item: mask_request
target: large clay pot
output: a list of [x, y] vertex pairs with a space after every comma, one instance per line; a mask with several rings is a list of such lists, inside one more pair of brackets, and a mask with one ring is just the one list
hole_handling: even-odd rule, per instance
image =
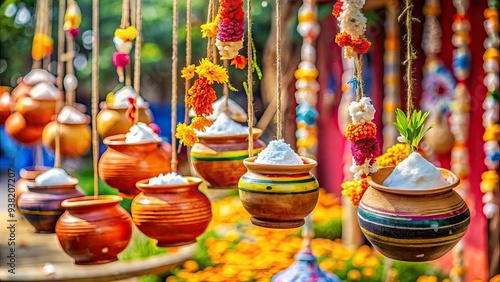
[[77, 186], [77, 181], [74, 182], [66, 185], [51, 185], [49, 186], [37, 185], [33, 182], [27, 182], [28, 191], [20, 195], [18, 202], [20, 211], [26, 219], [35, 229], [35, 233], [54, 233], [56, 223], [60, 216], [64, 213], [65, 209], [60, 205], [64, 200], [72, 198], [80, 197], [85, 195]]
[[382, 185], [384, 181], [392, 172], [395, 167], [385, 167], [368, 177], [369, 187], [363, 196], [358, 209], [358, 220], [362, 231], [375, 248], [387, 257], [398, 260], [417, 262], [433, 260], [442, 256], [450, 250], [464, 235], [470, 222], [470, 215], [468, 207], [461, 197], [452, 189], [460, 183], [459, 178], [450, 171], [443, 169], [439, 170], [450, 184], [442, 187], [431, 187], [425, 190], [418, 190], [394, 188], [387, 187]]
[[[115, 135], [124, 134], [128, 132], [133, 125], [126, 117], [126, 113], [127, 109], [120, 109], [107, 107], [105, 103], [101, 103], [101, 110], [97, 116], [97, 129], [101, 137], [104, 138], [109, 137]], [[139, 109], [139, 121], [147, 124], [151, 123], [153, 119], [152, 113], [147, 103], [146, 103], [141, 107]]]
[[126, 248], [132, 236], [132, 221], [129, 214], [117, 204], [123, 201], [121, 197], [114, 195], [108, 195], [95, 197], [91, 196], [75, 198], [63, 201], [62, 206], [68, 210], [61, 216], [56, 225], [56, 232], [61, 246], [66, 253], [75, 259], [75, 264], [80, 265], [100, 264], [111, 262], [118, 260], [117, 255]]
[[[191, 149], [190, 156], [192, 164], [199, 176], [209, 183], [209, 188], [224, 189], [237, 188], [238, 182], [241, 177], [247, 171], [242, 161], [248, 157], [248, 134], [229, 134], [231, 135], [199, 136], [200, 142], [195, 144]], [[257, 138], [262, 134], [262, 129], [253, 128], [254, 146], [254, 154], [257, 154], [264, 149], [265, 143]]]
[[145, 235], [158, 240], [158, 247], [166, 247], [179, 246], [194, 243], [196, 242], [196, 238], [204, 232], [210, 223], [212, 216], [211, 206], [208, 198], [197, 189], [203, 180], [193, 177], [186, 177], [189, 183], [184, 184], [175, 184], [154, 186], [148, 184], [149, 179], [142, 180], [137, 182], [137, 186], [142, 192], [135, 197], [131, 206], [131, 213], [134, 222], [137, 226]]
[[317, 202], [319, 195], [319, 184], [316, 178], [312, 175], [311, 170], [318, 164], [315, 160], [305, 157], [301, 157], [304, 163], [300, 165], [280, 165], [258, 164], [254, 163], [256, 157], [244, 159], [243, 163], [248, 170], [240, 179], [238, 185], [240, 198], [244, 207], [252, 216], [251, 220], [254, 225], [271, 228], [295, 228], [303, 225], [305, 217], [312, 212]]
[[56, 121], [52, 121], [43, 129], [42, 141], [45, 146], [55, 151], [55, 141], [58, 123], [59, 124], [60, 144], [60, 155], [66, 157], [79, 157], [85, 154], [89, 151], [91, 143], [91, 130], [88, 123], [59, 123]]
[[10, 87], [0, 86], [0, 125], [4, 124], [6, 120], [10, 115], [12, 111], [12, 107], [10, 93], [9, 95]]
[[[15, 186], [16, 190], [16, 202], [21, 194], [28, 191], [28, 188], [27, 183], [30, 182], [35, 182], [36, 177], [42, 173], [49, 169], [49, 167], [37, 166], [33, 166], [35, 167], [26, 167], [20, 170], [20, 179], [17, 181]], [[18, 207], [18, 205], [15, 206]]]
[[159, 141], [130, 144], [125, 143], [125, 135], [121, 134], [105, 138], [103, 142], [108, 147], [106, 151], [99, 160], [99, 174], [103, 181], [111, 187], [119, 190], [119, 195], [128, 198], [132, 198], [140, 192], [136, 187], [136, 182], [140, 180], [157, 176], [161, 173], [165, 174], [171, 171], [170, 161], [164, 153], [159, 148]]
[[8, 117], [5, 123], [5, 128], [7, 133], [14, 139], [18, 142], [25, 145], [29, 145], [37, 143], [41, 138], [44, 129], [44, 125], [36, 125], [28, 124], [23, 115], [18, 112], [15, 112]]
[[23, 115], [29, 125], [37, 125], [44, 126], [50, 122], [53, 117], [56, 113], [56, 100], [42, 100], [34, 99], [28, 96], [24, 97], [18, 98], [15, 104], [15, 111]]

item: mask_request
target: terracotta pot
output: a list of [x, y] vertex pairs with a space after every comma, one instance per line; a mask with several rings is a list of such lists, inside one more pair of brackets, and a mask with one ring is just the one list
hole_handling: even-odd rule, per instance
[[[6, 120], [10, 115], [12, 111], [11, 99], [9, 94], [10, 88], [4, 86], [0, 86], [0, 125], [4, 124]], [[2, 95], [6, 95], [5, 97]]]
[[66, 253], [75, 259], [75, 264], [80, 265], [100, 264], [111, 262], [118, 260], [117, 255], [126, 248], [132, 236], [132, 221], [129, 214], [117, 204], [122, 201], [121, 197], [114, 195], [106, 195], [95, 198], [91, 196], [85, 197], [75, 198], [63, 201], [62, 206], [67, 209], [58, 221], [56, 225], [56, 232], [61, 246]]
[[11, 95], [12, 101], [15, 103], [20, 98], [29, 96], [29, 93], [33, 85], [29, 85], [24, 82], [22, 77], [18, 81], [18, 85], [12, 90]]
[[37, 125], [44, 126], [49, 123], [55, 114], [56, 100], [37, 100], [30, 97], [22, 97], [18, 98], [15, 104], [15, 110], [19, 113], [23, 115], [29, 125]]
[[[242, 161], [248, 157], [248, 134], [232, 134], [230, 135], [204, 136], [199, 136], [200, 142], [195, 144], [191, 149], [190, 156], [192, 164], [199, 176], [209, 183], [209, 188], [224, 189], [237, 188], [238, 182], [241, 177], [247, 171]], [[265, 143], [257, 138], [262, 134], [262, 129], [254, 128], [253, 136], [254, 138], [254, 153], [255, 155], [264, 149]]]
[[193, 177], [187, 177], [189, 182], [186, 184], [177, 184], [153, 186], [148, 184], [149, 179], [142, 180], [137, 183], [137, 188], [143, 192], [136, 196], [132, 202], [131, 209], [132, 219], [137, 226], [145, 235], [158, 240], [158, 247], [166, 247], [179, 246], [194, 243], [196, 242], [196, 238], [204, 232], [210, 223], [212, 216], [211, 206], [208, 198], [197, 189], [203, 180]]
[[425, 135], [424, 139], [429, 145], [434, 152], [438, 154], [444, 154], [450, 152], [453, 147], [455, 143], [455, 139], [448, 125], [446, 120], [441, 115], [434, 118], [428, 122], [428, 125], [434, 123], [434, 128]]
[[[91, 144], [91, 130], [88, 123], [59, 123], [60, 127], [59, 129], [60, 137], [60, 155], [66, 157], [79, 157], [85, 154], [89, 151]], [[55, 151], [55, 143], [58, 121], [52, 121], [43, 129], [42, 141], [44, 145], [54, 151]]]
[[[123, 134], [127, 133], [133, 124], [127, 119], [126, 114], [127, 109], [119, 109], [107, 107], [105, 103], [101, 103], [101, 110], [97, 116], [97, 128], [100, 135], [103, 138], [109, 137], [114, 135]], [[152, 122], [153, 118], [152, 113], [147, 104], [145, 105], [147, 106], [139, 108], [139, 121], [148, 124]]]
[[111, 187], [119, 190], [119, 195], [128, 198], [132, 198], [140, 192], [136, 187], [136, 182], [140, 180], [157, 176], [161, 173], [165, 174], [171, 171], [170, 161], [159, 148], [159, 141], [130, 144], [125, 143], [125, 135], [115, 135], [104, 139], [104, 143], [108, 148], [99, 161], [99, 174], [103, 181]]
[[[16, 183], [15, 190], [16, 188], [16, 203], [17, 203], [19, 196], [23, 193], [28, 191], [28, 188], [27, 183], [30, 182], [35, 182], [36, 177], [42, 173], [49, 169], [49, 167], [37, 166], [39, 167], [36, 166], [32, 167], [26, 167], [20, 170], [20, 178]], [[18, 207], [18, 205], [15, 206]]]
[[240, 198], [244, 207], [252, 216], [251, 220], [254, 225], [271, 228], [295, 228], [304, 225], [304, 217], [311, 213], [317, 202], [319, 194], [319, 184], [311, 171], [318, 163], [311, 158], [301, 157], [304, 163], [301, 165], [282, 165], [254, 164], [255, 157], [244, 159], [243, 163], [248, 170], [240, 179], [238, 185]]
[[65, 209], [60, 205], [64, 200], [72, 198], [80, 197], [85, 195], [77, 186], [78, 181], [67, 185], [51, 185], [49, 186], [37, 185], [33, 182], [26, 182], [29, 191], [21, 194], [18, 201], [20, 211], [26, 219], [35, 229], [37, 233], [54, 233], [56, 223], [60, 216], [64, 213]]
[[28, 124], [23, 115], [18, 112], [13, 112], [7, 119], [5, 123], [5, 128], [7, 133], [14, 139], [18, 142], [25, 145], [30, 145], [38, 142], [42, 135], [44, 127], [43, 125], [34, 125]]
[[461, 197], [452, 189], [460, 183], [459, 178], [450, 171], [441, 168], [440, 171], [450, 184], [442, 187], [431, 187], [425, 190], [418, 190], [391, 188], [382, 185], [383, 181], [392, 173], [394, 167], [385, 167], [368, 177], [369, 187], [363, 196], [358, 209], [358, 220], [362, 231], [375, 248], [387, 257], [398, 260], [417, 262], [433, 260], [442, 256], [450, 250], [464, 235], [470, 222], [470, 215], [468, 207]]

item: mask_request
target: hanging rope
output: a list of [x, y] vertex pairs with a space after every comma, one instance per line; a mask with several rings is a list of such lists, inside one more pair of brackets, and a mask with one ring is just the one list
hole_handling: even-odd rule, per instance
[[[137, 33], [135, 45], [135, 49], [134, 80], [134, 88], [136, 96], [135, 103], [136, 103], [139, 96], [140, 88], [140, 61], [141, 51], [142, 29], [142, 0], [137, 0], [136, 5], [136, 27]], [[137, 123], [139, 120], [139, 108], [136, 114], [134, 123]]]
[[[130, 0], [123, 0], [122, 3], [122, 15], [120, 28], [123, 29], [127, 28], [130, 24], [129, 22], [130, 16]], [[131, 66], [132, 65], [128, 64], [125, 67], [125, 85], [130, 87], [132, 83], [131, 78]]]
[[59, 89], [59, 90], [63, 91], [64, 63], [63, 57], [64, 51], [65, 37], [65, 33], [63, 28], [64, 22], [64, 15], [66, 7], [66, 0], [59, 0], [59, 10], [58, 35], [58, 39], [57, 72], [57, 85]]
[[[43, 0], [39, 1], [36, 1], [36, 23], [34, 36], [38, 36], [37, 35], [42, 33], [43, 27], [42, 14]], [[32, 67], [32, 69], [37, 69], [41, 68], [42, 61], [34, 59]], [[38, 49], [42, 49], [42, 45], [40, 43]], [[32, 48], [35, 48], [34, 44], [33, 44]], [[34, 39], [33, 42], [34, 43]]]
[[[192, 56], [192, 40], [191, 36], [192, 24], [191, 12], [192, 8], [191, 4], [191, 0], [187, 0], [186, 17], [187, 18], [186, 27], [187, 31], [186, 32], [186, 66], [190, 65], [191, 64]], [[184, 123], [188, 125], [189, 119], [189, 108], [186, 102], [185, 104], [185, 112]], [[188, 93], [190, 86], [191, 88], [190, 82], [191, 81], [186, 79], [185, 82], [185, 99], [188, 95]]]
[[[225, 111], [229, 112], [229, 82], [228, 82], [223, 85], [223, 94], [225, 98]], [[225, 59], [224, 60], [224, 68], [227, 70], [229, 70], [229, 60]]]
[[[45, 29], [44, 33], [46, 34], [48, 38], [52, 38], [52, 0], [47, 0], [46, 7], [46, 21], [44, 25]], [[51, 55], [49, 55], [43, 58], [43, 69], [49, 71], [49, 66], [51, 58]]]
[[276, 86], [277, 100], [276, 98], [277, 106], [277, 140], [282, 139], [282, 129], [283, 125], [282, 118], [282, 98], [281, 83], [282, 77], [281, 58], [282, 54], [281, 37], [282, 28], [281, 23], [281, 17], [282, 19], [281, 10], [281, 0], [276, 0], [276, 20], [275, 18], [276, 24]]
[[98, 102], [99, 98], [98, 93], [98, 89], [99, 67], [98, 63], [99, 39], [99, 0], [93, 0], [93, 6], [92, 27], [93, 37], [92, 60], [92, 103], [91, 107], [92, 121], [92, 144], [94, 179], [94, 198], [97, 198], [99, 193], [98, 170], [99, 142], [97, 130], [97, 122]]
[[[212, 20], [212, 12], [213, 4], [215, 0], [210, 0], [208, 8], [207, 17], [207, 24], [211, 22]], [[209, 37], [208, 39], [207, 48], [207, 59], [211, 57], [213, 44], [212, 43], [212, 38]]]
[[[66, 61], [66, 70], [67, 74], [75, 75], [74, 74], [74, 68], [73, 61], [75, 53], [74, 43], [74, 39], [73, 36], [68, 33], [66, 34], [67, 40], [67, 52], [65, 57]], [[66, 101], [69, 106], [73, 106], [75, 101], [75, 96], [74, 89], [70, 88], [71, 89], [66, 89]], [[68, 6], [72, 5], [74, 4], [74, 0], [69, 0], [68, 2]]]
[[130, 11], [131, 15], [130, 17], [132, 26], [136, 26], [136, 4], [135, 0], [128, 0], [130, 1], [129, 6], [130, 4]]
[[254, 119], [253, 96], [253, 67], [252, 32], [252, 15], [251, 17], [252, 9], [252, 0], [247, 0], [247, 23], [248, 27], [247, 36], [248, 36], [247, 43], [247, 56], [248, 80], [247, 78], [248, 84], [248, 135], [249, 133], [248, 142], [248, 152], [250, 158], [254, 155], [253, 152], [254, 145], [253, 144], [253, 127]]
[[173, 0], [173, 15], [172, 38], [172, 88], [171, 111], [171, 123], [172, 141], [171, 143], [172, 149], [171, 168], [172, 172], [177, 172], [177, 154], [175, 132], [176, 134], [177, 114], [177, 74], [178, 52], [178, 0]]
[[358, 102], [361, 98], [365, 97], [364, 89], [363, 74], [363, 60], [362, 62], [363, 55], [358, 53], [356, 58], [356, 62], [357, 66], [356, 65], [357, 83], [357, 100]]
[[398, 17], [398, 20], [400, 23], [405, 15], [405, 25], [407, 30], [406, 37], [406, 59], [403, 63], [403, 65], [406, 65], [406, 73], [405, 80], [407, 84], [407, 114], [408, 120], [410, 117], [414, 107], [413, 102], [413, 74], [412, 63], [416, 58], [416, 53], [412, 44], [412, 24], [414, 21], [418, 22], [420, 21], [412, 16], [413, 7], [414, 7], [410, 0], [405, 0], [405, 8]]
[[[56, 133], [55, 140], [54, 167], [56, 168], [60, 168], [61, 164], [60, 145], [60, 124], [57, 120], [57, 116], [56, 119]], [[56, 100], [55, 113], [59, 113], [62, 107], [61, 106], [62, 101], [63, 100], [60, 99]]]

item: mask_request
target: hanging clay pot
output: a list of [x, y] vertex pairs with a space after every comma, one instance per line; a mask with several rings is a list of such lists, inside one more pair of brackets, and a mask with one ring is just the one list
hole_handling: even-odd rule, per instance
[[8, 134], [14, 139], [18, 142], [25, 145], [30, 145], [38, 142], [42, 136], [44, 125], [36, 125], [28, 124], [25, 119], [23, 115], [18, 112], [13, 112], [7, 119], [5, 123], [5, 129]]
[[450, 152], [453, 147], [455, 143], [454, 135], [452, 133], [448, 125], [446, 120], [442, 114], [437, 114], [434, 118], [429, 120], [429, 124], [435, 123], [434, 124], [433, 130], [431, 130], [425, 135], [424, 139], [434, 152], [438, 154], [444, 154]]
[[[60, 155], [66, 157], [79, 157], [85, 154], [89, 151], [91, 143], [91, 131], [87, 121], [86, 123], [59, 123], [60, 145]], [[42, 141], [44, 145], [54, 151], [55, 151], [55, 141], [58, 122], [56, 121], [52, 121], [43, 129]]]
[[310, 171], [318, 164], [315, 160], [304, 157], [300, 157], [305, 164], [297, 165], [282, 165], [260, 164], [254, 163], [256, 157], [244, 159], [243, 163], [248, 170], [240, 179], [238, 185], [240, 198], [244, 207], [252, 216], [251, 220], [254, 225], [270, 228], [295, 228], [303, 225], [305, 217], [310, 214], [316, 205], [319, 194], [319, 183]]
[[[20, 178], [16, 183], [15, 187], [16, 191], [16, 204], [18, 199], [21, 194], [28, 191], [28, 188], [27, 183], [30, 182], [35, 182], [36, 177], [42, 173], [49, 169], [49, 167], [37, 166], [33, 166], [35, 167], [26, 167], [20, 170]], [[15, 206], [18, 207], [18, 205]]]
[[165, 174], [171, 171], [170, 161], [164, 153], [159, 148], [160, 141], [154, 141], [131, 144], [125, 143], [125, 134], [120, 135], [116, 135], [105, 138], [103, 142], [108, 147], [106, 151], [99, 160], [99, 175], [106, 184], [114, 188], [119, 190], [119, 195], [128, 198], [132, 198], [140, 192], [136, 187], [136, 182], [140, 180], [157, 176], [161, 173]]
[[33, 182], [26, 182], [29, 191], [21, 194], [18, 200], [18, 203], [20, 211], [26, 219], [35, 229], [35, 233], [54, 233], [56, 223], [60, 216], [64, 213], [65, 209], [60, 205], [64, 200], [72, 198], [80, 197], [85, 195], [77, 186], [78, 181], [73, 182], [73, 183], [65, 185], [52, 185], [48, 186], [42, 185], [38, 185]]
[[11, 97], [9, 93], [10, 89], [9, 87], [1, 86], [0, 87], [0, 125], [4, 124], [6, 120], [10, 115], [12, 111]]
[[197, 189], [202, 182], [201, 178], [187, 177], [188, 183], [163, 185], [148, 185], [149, 178], [137, 182], [137, 188], [142, 192], [135, 197], [131, 206], [131, 214], [134, 222], [141, 231], [146, 235], [157, 240], [159, 247], [168, 247], [179, 246], [194, 243], [196, 242], [196, 238], [204, 232], [210, 223], [212, 216], [211, 206], [208, 198]]
[[441, 168], [439, 169], [449, 184], [442, 187], [430, 187], [424, 190], [413, 190], [409, 187], [405, 189], [387, 187], [382, 185], [384, 181], [392, 172], [395, 167], [383, 167], [367, 178], [370, 186], [364, 194], [358, 208], [358, 220], [362, 231], [367, 238], [383, 255], [396, 260], [418, 262], [434, 260], [444, 255], [462, 238], [466, 231], [470, 222], [470, 213], [466, 204], [460, 196], [452, 189], [460, 183], [459, 178], [450, 171]]
[[[101, 110], [97, 116], [97, 128], [100, 135], [103, 138], [109, 137], [114, 135], [123, 134], [127, 133], [133, 124], [127, 119], [126, 114], [127, 109], [125, 108], [122, 109], [118, 108], [112, 108], [106, 105], [103, 101], [100, 106]], [[149, 108], [148, 103], [144, 103], [142, 107], [139, 108], [139, 122], [144, 122], [142, 123], [148, 124], [152, 122], [153, 118], [152, 112]]]
[[[224, 189], [237, 188], [238, 182], [241, 177], [247, 170], [243, 164], [243, 160], [248, 158], [248, 134], [229, 134], [227, 135], [199, 135], [200, 142], [195, 144], [192, 148], [190, 154], [192, 164], [199, 176], [209, 183], [209, 188]], [[265, 143], [257, 138], [262, 134], [262, 129], [253, 128], [254, 146], [254, 153], [257, 154], [264, 149]]]
[[95, 197], [91, 196], [70, 199], [63, 201], [62, 206], [66, 211], [60, 218], [56, 225], [56, 232], [61, 246], [66, 253], [75, 259], [75, 264], [80, 265], [102, 264], [118, 260], [117, 255], [126, 248], [132, 236], [132, 221], [128, 212], [118, 205], [123, 199], [115, 194]]
[[37, 125], [44, 126], [49, 123], [55, 114], [56, 100], [42, 100], [34, 99], [27, 96], [25, 97], [18, 98], [15, 104], [15, 111], [23, 115], [29, 125]]

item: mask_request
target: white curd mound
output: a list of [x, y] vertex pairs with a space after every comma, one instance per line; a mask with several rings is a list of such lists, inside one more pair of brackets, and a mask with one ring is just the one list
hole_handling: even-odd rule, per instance
[[50, 82], [55, 83], [56, 79], [52, 74], [45, 70], [41, 69], [35, 69], [26, 74], [23, 78], [23, 82], [27, 84], [28, 85], [33, 85], [37, 84], [41, 82]]
[[[134, 90], [131, 86], [124, 86], [119, 90], [115, 93], [114, 98], [113, 107], [122, 109], [124, 108], [128, 108], [129, 104], [128, 98], [135, 98], [136, 94]], [[139, 96], [136, 100], [136, 103], [138, 107], [142, 106], [144, 102], [143, 98]]]
[[[247, 119], [247, 115], [244, 109], [240, 106], [234, 101], [229, 98], [226, 102], [226, 97], [223, 96], [215, 101], [212, 105], [214, 110], [212, 114], [206, 118], [212, 120], [216, 120], [220, 114], [224, 113], [229, 116], [232, 120], [239, 122], [246, 122]], [[194, 117], [194, 112], [191, 111]]]
[[129, 131], [126, 135], [125, 143], [131, 144], [133, 143], [148, 142], [157, 141], [161, 141], [161, 138], [147, 125], [144, 123], [140, 122], [136, 124], [135, 124], [131, 127]]
[[30, 97], [36, 100], [56, 100], [61, 99], [62, 95], [59, 89], [49, 82], [41, 82], [36, 84], [36, 85], [32, 87], [29, 93]]
[[212, 126], [208, 127], [205, 132], [200, 132], [199, 135], [217, 135], [238, 134], [248, 134], [248, 127], [242, 125], [238, 123], [233, 120], [225, 113], [220, 113], [215, 121]]
[[57, 120], [60, 123], [70, 123], [75, 124], [86, 123], [87, 119], [86, 115], [82, 113], [75, 108], [70, 106], [64, 106], [66, 107], [62, 108], [58, 115]]
[[255, 160], [254, 163], [265, 164], [288, 165], [298, 165], [303, 164], [302, 159], [292, 149], [289, 144], [285, 143], [283, 139], [279, 140], [275, 140], [271, 141], [267, 147], [261, 152]]
[[156, 177], [150, 178], [149, 181], [148, 185], [160, 185], [177, 184], [181, 184], [188, 183], [188, 180], [181, 175], [175, 172], [169, 172], [171, 173], [164, 174], [160, 174]]
[[37, 177], [35, 179], [35, 183], [38, 185], [42, 185], [46, 186], [53, 185], [61, 185], [70, 184], [75, 182], [75, 179], [69, 175], [68, 175], [66, 171], [60, 168], [52, 168], [42, 173]]
[[417, 190], [419, 189], [423, 190], [424, 189], [441, 187], [449, 185], [440, 171], [431, 163], [426, 160], [418, 153], [414, 152], [409, 155], [406, 159], [399, 163], [388, 178], [383, 183], [384, 186], [395, 188], [413, 189]]

